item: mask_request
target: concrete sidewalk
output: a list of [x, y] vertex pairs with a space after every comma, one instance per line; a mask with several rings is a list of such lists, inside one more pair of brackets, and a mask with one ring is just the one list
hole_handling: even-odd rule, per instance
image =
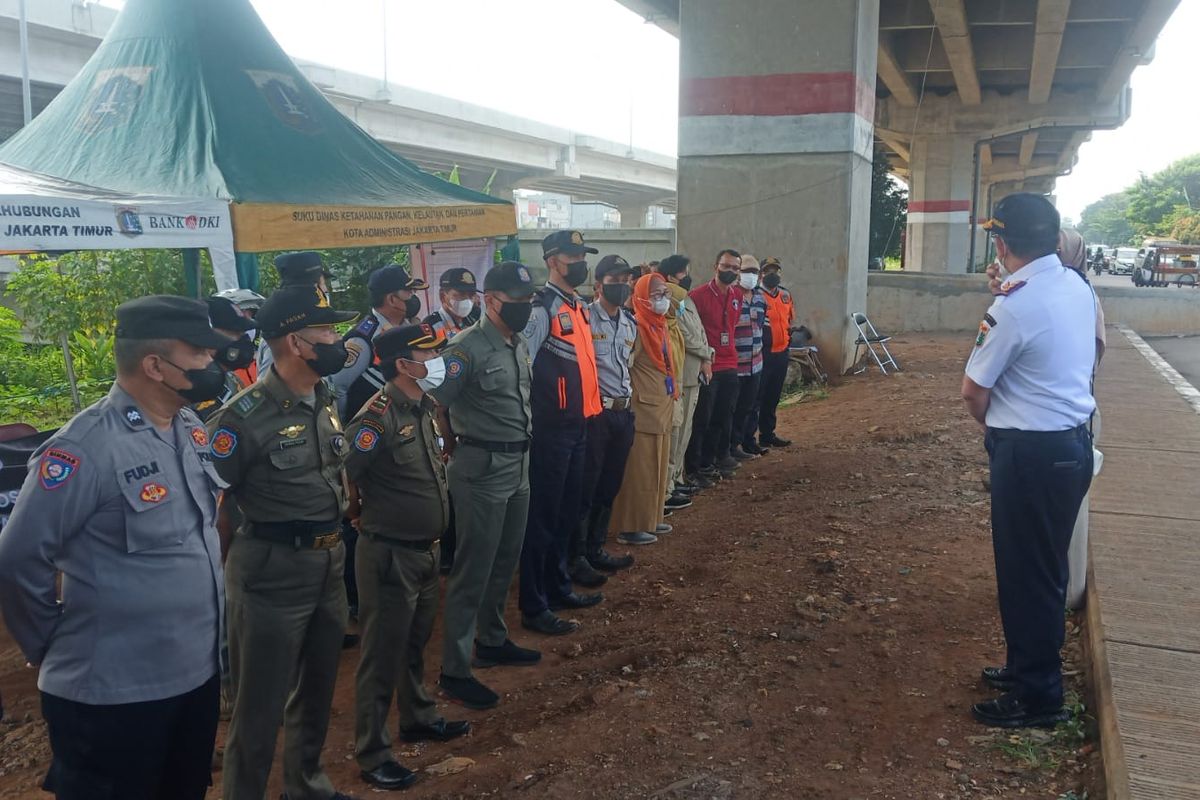
[[1105, 454], [1103, 470], [1092, 488], [1091, 499], [1087, 637], [1109, 798], [1151, 800], [1200, 797], [1200, 530], [1200, 491], [1200, 395], [1134, 333], [1110, 327], [1107, 352], [1097, 380], [1097, 396], [1104, 422], [1099, 447]]

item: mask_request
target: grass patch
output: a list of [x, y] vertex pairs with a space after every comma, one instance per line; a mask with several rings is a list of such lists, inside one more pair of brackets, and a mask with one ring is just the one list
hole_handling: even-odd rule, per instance
[[[1056, 771], [1067, 761], [1087, 742], [1090, 717], [1080, 696], [1074, 692], [1067, 692], [1065, 706], [1070, 718], [1051, 730], [1032, 729], [1012, 734], [995, 742], [996, 749], [1029, 770], [1046, 771]], [[1059, 800], [1086, 800], [1086, 793], [1079, 797], [1074, 791], [1061, 796]]]
[[786, 407], [808, 402], [813, 402], [827, 399], [829, 395], [828, 389], [825, 385], [811, 384], [793, 384], [785, 387], [785, 392], [779, 403], [779, 407]]

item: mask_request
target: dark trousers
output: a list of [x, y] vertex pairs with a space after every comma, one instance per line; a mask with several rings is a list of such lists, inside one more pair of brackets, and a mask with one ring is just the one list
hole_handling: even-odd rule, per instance
[[454, 502], [451, 496], [450, 503], [449, 521], [440, 541], [440, 568], [443, 573], [448, 573], [453, 564], [457, 538], [456, 534]]
[[219, 676], [215, 676], [191, 692], [161, 700], [114, 705], [89, 705], [42, 693], [41, 703], [53, 757], [43, 788], [60, 800], [203, 800], [211, 781], [212, 759], [219, 713], [220, 691]]
[[1091, 482], [1093, 459], [1090, 433], [1082, 426], [1067, 432], [1041, 432], [989, 429], [984, 442], [990, 457], [992, 522], [999, 606], [1007, 647], [1007, 665], [1017, 684], [1017, 692], [1034, 707], [1061, 705], [1063, 698], [1060, 651], [1064, 641], [1064, 614], [1069, 573], [1068, 550], [1076, 516]]
[[728, 455], [734, 409], [737, 403], [739, 384], [736, 369], [714, 372], [708, 386], [702, 386], [694, 422], [693, 439], [689, 446], [689, 452], [695, 444], [697, 448], [694, 464], [698, 470], [711, 466], [720, 458]]
[[[762, 438], [769, 439], [775, 435], [777, 422], [777, 408], [782, 396], [789, 366], [789, 352], [785, 350], [778, 353], [765, 353], [761, 380], [756, 429]], [[748, 434], [748, 439], [754, 436], [754, 426]]]
[[739, 386], [737, 400], [733, 413], [733, 418], [731, 434], [729, 442], [730, 449], [748, 442], [753, 442], [757, 426], [759, 395], [761, 380], [761, 372], [748, 376], [739, 376], [738, 381]]
[[579, 525], [586, 444], [586, 429], [584, 424], [572, 426], [539, 426], [535, 424], [530, 449], [529, 481], [530, 485], [530, 503], [524, 543], [521, 556], [519, 604], [523, 614], [534, 617], [546, 610], [550, 601], [559, 599], [572, 591], [572, 584], [566, 566], [566, 557], [569, 544]]
[[[630, 409], [620, 411], [606, 410], [587, 421], [587, 436], [580, 510], [580, 519], [587, 521], [594, 510], [611, 508], [621, 486], [626, 464], [634, 440], [634, 415]], [[582, 525], [570, 555], [594, 555], [603, 547], [605, 531], [590, 529], [591, 539], [584, 540], [585, 527]]]
[[346, 563], [343, 577], [343, 581], [346, 591], [348, 608], [350, 617], [357, 619], [359, 606], [356, 564], [356, 551], [359, 534], [357, 528], [347, 519], [343, 519], [341, 528], [342, 538], [346, 551]]

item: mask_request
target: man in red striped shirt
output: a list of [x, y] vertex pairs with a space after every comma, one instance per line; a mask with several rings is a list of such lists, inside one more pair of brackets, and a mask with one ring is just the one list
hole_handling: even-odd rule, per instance
[[692, 438], [685, 456], [685, 468], [688, 474], [700, 474], [710, 478], [720, 477], [731, 478], [741, 464], [728, 454], [734, 412], [739, 390], [735, 329], [741, 310], [741, 292], [731, 291], [738, 280], [741, 266], [740, 254], [731, 248], [719, 252], [715, 265], [713, 279], [692, 291], [689, 295], [696, 307], [710, 345], [714, 350], [711, 379], [707, 385], [702, 385], [694, 418]]

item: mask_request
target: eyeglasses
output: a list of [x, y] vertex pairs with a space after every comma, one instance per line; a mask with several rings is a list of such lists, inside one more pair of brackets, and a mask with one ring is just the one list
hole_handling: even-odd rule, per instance
[[669, 292], [665, 291], [657, 291], [649, 293], [649, 298], [652, 300], [657, 300], [664, 299], [669, 297]]

